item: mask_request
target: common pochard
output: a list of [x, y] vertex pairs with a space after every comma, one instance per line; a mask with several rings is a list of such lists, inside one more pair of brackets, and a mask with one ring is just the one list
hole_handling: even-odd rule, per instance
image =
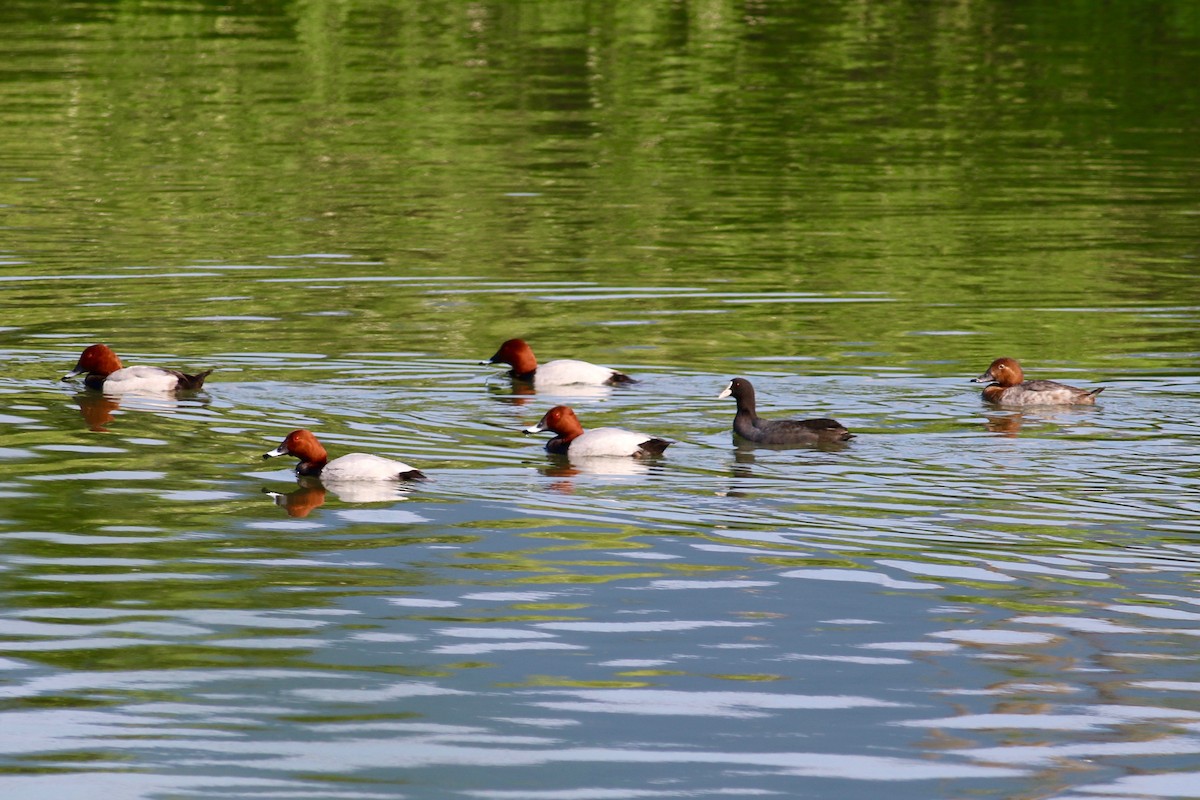
[[549, 452], [579, 458], [611, 456], [618, 457], [649, 457], [661, 455], [672, 442], [640, 433], [613, 427], [602, 427], [585, 432], [575, 413], [570, 407], [561, 405], [549, 410], [537, 424], [523, 429], [526, 434], [551, 431], [558, 435], [547, 443], [545, 449]]
[[835, 420], [826, 418], [803, 420], [763, 420], [757, 415], [755, 392], [750, 380], [734, 377], [719, 395], [717, 399], [733, 396], [737, 404], [737, 410], [733, 423], [733, 431], [739, 436], [752, 442], [770, 445], [804, 445], [827, 444], [847, 441], [854, 436], [840, 423]]
[[84, 383], [87, 387], [113, 394], [128, 392], [167, 392], [196, 390], [202, 387], [205, 379], [213, 370], [190, 375], [179, 371], [151, 366], [123, 367], [120, 360], [112, 349], [102, 343], [85, 348], [73, 370], [62, 378], [66, 381], [85, 373]]
[[991, 403], [1014, 406], [1039, 405], [1093, 405], [1105, 387], [1087, 390], [1047, 380], [1025, 381], [1022, 368], [1016, 360], [1011, 358], [998, 358], [992, 362], [987, 371], [970, 381], [979, 383], [990, 382], [982, 391], [982, 399]]
[[299, 429], [291, 432], [277, 448], [264, 454], [264, 459], [290, 454], [300, 460], [295, 470], [298, 475], [318, 477], [323, 481], [367, 481], [424, 480], [426, 476], [417, 469], [405, 463], [369, 454], [353, 453], [328, 461], [327, 452], [314, 434], [306, 429]]
[[613, 385], [637, 382], [632, 378], [617, 370], [583, 361], [571, 359], [552, 360], [539, 366], [531, 347], [523, 340], [518, 338], [505, 341], [487, 363], [504, 363], [512, 366], [509, 375], [513, 379], [532, 383], [535, 389], [549, 386], [574, 384]]

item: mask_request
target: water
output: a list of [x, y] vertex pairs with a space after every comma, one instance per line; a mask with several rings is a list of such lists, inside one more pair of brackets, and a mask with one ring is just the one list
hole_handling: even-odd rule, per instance
[[[1194, 796], [1200, 743], [1196, 427], [1198, 331], [1196, 129], [1200, 21], [1191, 5], [793, 4], [275, 3], [46, 4], [20, 0], [0, 7], [0, 300], [0, 430], [0, 791], [7, 798], [409, 798], [898, 797], [1162, 798]], [[428, 483], [380, 492], [298, 483], [286, 464], [260, 459], [294, 427], [312, 427], [334, 455], [359, 450], [398, 457], [426, 471]], [[585, 426], [622, 425], [676, 441], [657, 462], [559, 463], [519, 431], [560, 401], [575, 406]], [[215, 370], [204, 392], [188, 398], [102, 398], [57, 380], [94, 341], [108, 341], [127, 362]], [[738, 448], [729, 436], [734, 404], [715, 395], [738, 374], [755, 382], [763, 416], [836, 416], [859, 437], [831, 450]], [[543, 358], [576, 357], [623, 368], [641, 381], [629, 387], [527, 394], [478, 363], [518, 334]], [[1030, 375], [1107, 388], [1097, 408], [992, 410], [967, 381], [1000, 354], [1021, 358]]]

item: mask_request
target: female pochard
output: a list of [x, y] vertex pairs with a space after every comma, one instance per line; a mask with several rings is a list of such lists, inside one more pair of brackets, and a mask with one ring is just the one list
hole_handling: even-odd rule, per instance
[[733, 423], [733, 431], [739, 436], [752, 442], [770, 445], [804, 445], [827, 444], [849, 440], [854, 436], [841, 424], [835, 420], [826, 418], [803, 420], [763, 420], [757, 415], [755, 392], [751, 382], [744, 378], [734, 378], [719, 395], [718, 399], [733, 395], [737, 404], [737, 411]]
[[323, 481], [371, 481], [424, 480], [425, 476], [417, 469], [405, 463], [364, 453], [353, 453], [328, 461], [327, 452], [313, 433], [305, 429], [299, 429], [291, 432], [277, 448], [264, 454], [264, 459], [290, 454], [301, 461], [296, 467], [297, 475], [318, 477]]
[[545, 445], [548, 452], [582, 458], [607, 456], [622, 457], [650, 457], [660, 455], [672, 442], [640, 433], [613, 427], [603, 427], [585, 431], [571, 407], [559, 405], [549, 410], [537, 424], [524, 429], [525, 434], [551, 431], [558, 435]]
[[583, 361], [570, 359], [552, 360], [539, 366], [531, 347], [523, 340], [518, 338], [505, 341], [487, 363], [504, 363], [513, 367], [508, 374], [513, 379], [532, 383], [535, 389], [549, 386], [574, 384], [613, 385], [637, 382], [632, 378], [617, 370]]
[[1020, 364], [1013, 358], [999, 358], [993, 361], [986, 372], [971, 380], [978, 383], [991, 382], [982, 391], [982, 399], [991, 403], [1016, 406], [1057, 404], [1062, 405], [1093, 405], [1105, 387], [1087, 390], [1047, 380], [1025, 381]]
[[73, 370], [62, 378], [65, 381], [85, 373], [84, 383], [87, 387], [113, 394], [127, 392], [172, 392], [200, 389], [211, 370], [195, 374], [186, 374], [180, 371], [151, 366], [123, 367], [115, 352], [102, 343], [85, 348]]

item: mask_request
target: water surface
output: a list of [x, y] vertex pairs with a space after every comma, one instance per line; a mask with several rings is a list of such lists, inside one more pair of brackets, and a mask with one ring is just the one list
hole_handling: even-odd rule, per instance
[[[0, 506], [0, 788], [5, 798], [175, 797], [462, 798], [821, 797], [927, 797], [1162, 798], [1194, 795], [1200, 738], [1196, 516], [1197, 213], [1198, 19], [1187, 3], [1014, 7], [1008, 4], [420, 3], [79, 3], [59, 9], [20, 0], [0, 8], [0, 224], [2, 499]], [[297, 426], [314, 429], [333, 455], [360, 450], [404, 459], [432, 480], [380, 491], [297, 482], [286, 464], [259, 457]], [[622, 425], [676, 441], [660, 461], [564, 464], [519, 432], [557, 402], [575, 406], [585, 426]], [[57, 380], [93, 341], [108, 341], [127, 362], [216, 370], [202, 393], [183, 398], [104, 398]], [[738, 447], [731, 437], [732, 402], [715, 396], [737, 374], [755, 382], [764, 416], [837, 417], [859, 437], [831, 450]], [[478, 362], [519, 334], [544, 358], [571, 356], [623, 368], [641, 381], [631, 387], [529, 394]], [[999, 354], [1020, 358], [1030, 375], [1107, 388], [1095, 409], [987, 409], [968, 381]]]

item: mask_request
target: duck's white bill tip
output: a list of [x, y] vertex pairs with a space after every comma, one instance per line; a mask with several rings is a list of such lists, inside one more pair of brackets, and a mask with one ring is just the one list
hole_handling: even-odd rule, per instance
[[718, 399], [722, 399], [731, 395], [732, 391], [731, 390], [731, 386], [728, 386], [720, 392], [717, 397]]
[[534, 425], [522, 429], [524, 434], [531, 434], [543, 432], [545, 429], [538, 425]]
[[261, 458], [266, 459], [274, 457], [285, 455], [287, 451], [283, 445], [280, 446], [263, 454]]

